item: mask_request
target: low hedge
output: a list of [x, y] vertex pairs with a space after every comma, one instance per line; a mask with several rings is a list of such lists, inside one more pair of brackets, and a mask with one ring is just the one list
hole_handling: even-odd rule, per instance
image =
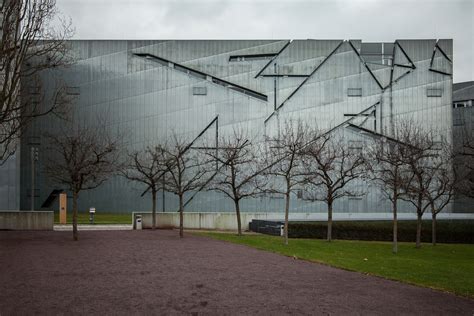
[[[333, 239], [357, 240], [380, 241], [392, 241], [392, 221], [334, 221], [332, 235]], [[437, 242], [442, 243], [474, 243], [474, 220], [437, 220]], [[294, 238], [314, 238], [325, 239], [327, 235], [327, 222], [289, 222], [289, 237]], [[416, 221], [398, 221], [398, 240], [405, 242], [414, 242], [416, 237]], [[422, 224], [422, 242], [431, 242], [431, 220], [424, 220]]]

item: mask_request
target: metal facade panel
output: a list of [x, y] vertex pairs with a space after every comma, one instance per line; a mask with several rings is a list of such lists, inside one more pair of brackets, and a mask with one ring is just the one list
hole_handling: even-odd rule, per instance
[[[76, 122], [90, 122], [95, 115], [107, 116], [111, 131], [127, 131], [128, 149], [137, 149], [167, 139], [173, 130], [192, 140], [217, 116], [219, 117], [219, 135], [231, 134], [234, 128], [244, 128], [257, 141], [276, 132], [286, 119], [302, 119], [321, 128], [330, 128], [345, 122], [350, 114], [358, 113], [369, 108], [377, 108], [376, 115], [364, 121], [364, 127], [380, 131], [396, 119], [408, 117], [451, 133], [451, 77], [429, 71], [435, 40], [419, 40], [399, 41], [407, 56], [396, 45], [394, 61], [407, 67], [395, 67], [393, 77], [399, 80], [390, 84], [390, 67], [367, 67], [360, 56], [361, 40], [344, 41], [337, 50], [340, 40], [294, 40], [274, 59], [229, 61], [230, 55], [277, 54], [289, 40], [244, 41], [71, 41], [71, 47], [78, 60], [72, 67], [43, 73], [44, 89], [52, 91], [58, 78], [80, 91], [74, 111]], [[79, 204], [82, 210], [94, 205], [100, 211], [148, 211], [152, 202], [148, 196], [139, 198], [144, 188], [117, 176], [96, 190], [81, 193]], [[165, 65], [137, 57], [136, 53], [152, 54], [170, 60], [178, 66], [183, 65], [268, 96], [267, 102], [198, 77], [177, 70], [171, 65]], [[377, 188], [369, 186], [363, 199], [355, 201], [344, 199], [335, 204], [336, 212], [389, 212], [389, 206]], [[233, 211], [233, 204], [222, 195], [212, 192], [198, 193], [187, 207], [187, 211]], [[242, 201], [243, 211], [283, 211], [284, 199], [268, 196]], [[49, 117], [38, 120], [26, 133], [23, 140], [47, 130], [53, 132], [59, 122]], [[29, 187], [28, 157], [21, 157], [21, 206], [28, 207], [29, 199], [26, 193]], [[294, 197], [291, 203], [292, 211], [311, 212], [325, 212], [325, 204], [308, 202]], [[43, 176], [38, 176], [42, 188], [39, 200], [44, 200], [54, 186]], [[211, 127], [197, 142], [201, 146], [213, 141], [215, 135]], [[177, 199], [167, 192], [165, 200], [167, 212], [177, 208]], [[437, 42], [447, 54], [452, 54], [452, 42], [444, 40]], [[429, 88], [442, 90], [442, 97], [428, 98], [425, 90]], [[357, 133], [345, 132], [345, 138], [363, 142], [367, 140]], [[206, 87], [207, 95], [193, 95], [193, 87]], [[361, 96], [348, 96], [348, 89], [361, 89]], [[284, 77], [292, 74], [312, 74], [311, 77]], [[401, 212], [411, 211], [407, 204], [400, 203]], [[354, 118], [355, 123], [362, 124], [363, 120]], [[21, 148], [28, 149], [28, 144], [24, 141]], [[276, 95], [276, 107], [282, 106], [275, 112], [275, 91]], [[411, 60], [417, 68], [411, 69]], [[269, 78], [275, 73], [282, 76]], [[382, 82], [383, 90], [376, 82]]]

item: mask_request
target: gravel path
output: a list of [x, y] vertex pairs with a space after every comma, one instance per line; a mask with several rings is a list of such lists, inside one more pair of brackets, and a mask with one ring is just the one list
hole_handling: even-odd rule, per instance
[[474, 301], [449, 294], [311, 263], [257, 250], [247, 247], [187, 234], [181, 241], [176, 231], [149, 231], [82, 231], [78, 242], [73, 242], [70, 232], [0, 232], [0, 315], [21, 314], [123, 314], [198, 315], [203, 314], [222, 315], [241, 314], [289, 314], [304, 315], [327, 314], [430, 314], [474, 315]]

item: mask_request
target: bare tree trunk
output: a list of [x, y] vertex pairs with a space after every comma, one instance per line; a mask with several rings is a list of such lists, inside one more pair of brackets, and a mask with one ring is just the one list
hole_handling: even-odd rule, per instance
[[179, 196], [179, 209], [180, 217], [179, 232], [180, 238], [183, 238], [183, 214], [184, 210], [183, 201], [183, 196], [181, 193]]
[[289, 212], [290, 198], [290, 194], [289, 190], [287, 190], [286, 197], [285, 214], [284, 233], [284, 239], [285, 245], [288, 245], [288, 225]]
[[421, 246], [421, 236], [422, 214], [423, 216], [422, 207], [422, 195], [420, 194], [418, 194], [417, 207], [417, 223], [416, 242], [416, 248], [420, 248]]
[[152, 228], [153, 230], [156, 229], [156, 192], [157, 194], [156, 190], [153, 189], [152, 192]]
[[393, 202], [392, 200], [393, 220], [393, 238], [392, 249], [392, 253], [396, 254], [398, 251], [398, 230], [397, 211], [397, 195], [394, 195]]
[[416, 248], [420, 248], [421, 246], [421, 230], [422, 218], [422, 214], [419, 212], [417, 212], [417, 222], [416, 239]]
[[436, 244], [436, 214], [433, 209], [432, 212], [432, 245], [435, 246]]
[[73, 240], [76, 241], [78, 240], [77, 220], [77, 203], [78, 193], [74, 191], [73, 192], [73, 220], [72, 224], [73, 228]]
[[238, 230], [238, 236], [242, 236], [241, 220], [240, 207], [239, 200], [234, 200], [236, 213], [237, 222]]
[[332, 239], [332, 215], [333, 209], [332, 200], [330, 203], [329, 201], [327, 205], [328, 207], [328, 218], [327, 235], [327, 240], [329, 243]]

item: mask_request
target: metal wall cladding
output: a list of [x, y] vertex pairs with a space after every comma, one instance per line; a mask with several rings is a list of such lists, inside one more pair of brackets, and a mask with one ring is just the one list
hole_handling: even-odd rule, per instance
[[[452, 56], [452, 40], [400, 40], [395, 47], [394, 62], [407, 67], [388, 67], [384, 65], [365, 64], [360, 52], [362, 41], [322, 40], [281, 40], [137, 41], [71, 41], [70, 46], [77, 63], [69, 67], [41, 73], [44, 91], [53, 91], [60, 81], [79, 90], [81, 94], [75, 98], [74, 123], [94, 124], [97, 115], [107, 118], [107, 124], [112, 132], [124, 132], [128, 150], [137, 150], [167, 140], [173, 132], [191, 141], [218, 116], [219, 136], [231, 135], [235, 129], [244, 130], [254, 142], [260, 142], [264, 136], [274, 135], [288, 119], [300, 119], [321, 129], [329, 129], [338, 126], [344, 130], [344, 122], [351, 122], [379, 132], [398, 119], [407, 117], [418, 121], [425, 126], [451, 133], [451, 93], [452, 77], [431, 71], [430, 66], [452, 74], [452, 66], [442, 54], [431, 60], [436, 43], [448, 56]], [[81, 193], [79, 204], [81, 210], [94, 206], [100, 211], [128, 212], [133, 211], [149, 211], [151, 207], [151, 196], [139, 197], [146, 188], [120, 177], [114, 177], [99, 188]], [[335, 206], [336, 212], [390, 212], [390, 207], [376, 185], [360, 182], [353, 184], [365, 193], [362, 198], [340, 199]], [[186, 211], [234, 211], [233, 202], [221, 194], [203, 191], [196, 194], [186, 207]], [[242, 201], [242, 211], [284, 211], [284, 201], [281, 196], [268, 195]], [[25, 134], [22, 141], [22, 151], [29, 152], [28, 137], [55, 131], [62, 122], [53, 117], [45, 117], [36, 121]], [[30, 201], [27, 193], [30, 187], [29, 156], [21, 155], [21, 208], [29, 208]], [[305, 201], [293, 195], [290, 209], [295, 212], [325, 212], [325, 204]], [[39, 172], [36, 188], [40, 186], [39, 206], [57, 186]], [[215, 145], [215, 124], [210, 126], [196, 142], [198, 146]], [[165, 192], [165, 211], [177, 211], [177, 197]], [[346, 139], [367, 143], [368, 137], [352, 131], [342, 131]], [[442, 90], [442, 97], [427, 97], [426, 88], [438, 88]], [[367, 118], [350, 116], [369, 109], [373, 115]], [[206, 88], [206, 95], [193, 95], [194, 87]], [[411, 206], [402, 202], [400, 208], [402, 212], [412, 212]], [[361, 89], [361, 96], [351, 96], [348, 89]], [[160, 193], [157, 204], [160, 211], [164, 202]], [[136, 54], [148, 54], [159, 59], [141, 57]], [[40, 154], [39, 171], [43, 159], [49, 159]], [[40, 147], [40, 152], [46, 145], [43, 137]]]
[[10, 156], [7, 161], [0, 165], [0, 210], [17, 210], [19, 207], [19, 190], [20, 192], [19, 175], [18, 171], [19, 169], [19, 160], [18, 158], [20, 155], [18, 150], [14, 155]]
[[[453, 147], [460, 149], [463, 145], [466, 140], [474, 134], [474, 106], [464, 107], [454, 108], [452, 112], [453, 114]], [[472, 206], [474, 202], [474, 199], [463, 196], [459, 194], [456, 197], [454, 201], [454, 209], [458, 212], [468, 213], [472, 213]], [[461, 172], [464, 174], [469, 174], [469, 170], [465, 170]], [[463, 161], [459, 161], [460, 165], [462, 165]]]

